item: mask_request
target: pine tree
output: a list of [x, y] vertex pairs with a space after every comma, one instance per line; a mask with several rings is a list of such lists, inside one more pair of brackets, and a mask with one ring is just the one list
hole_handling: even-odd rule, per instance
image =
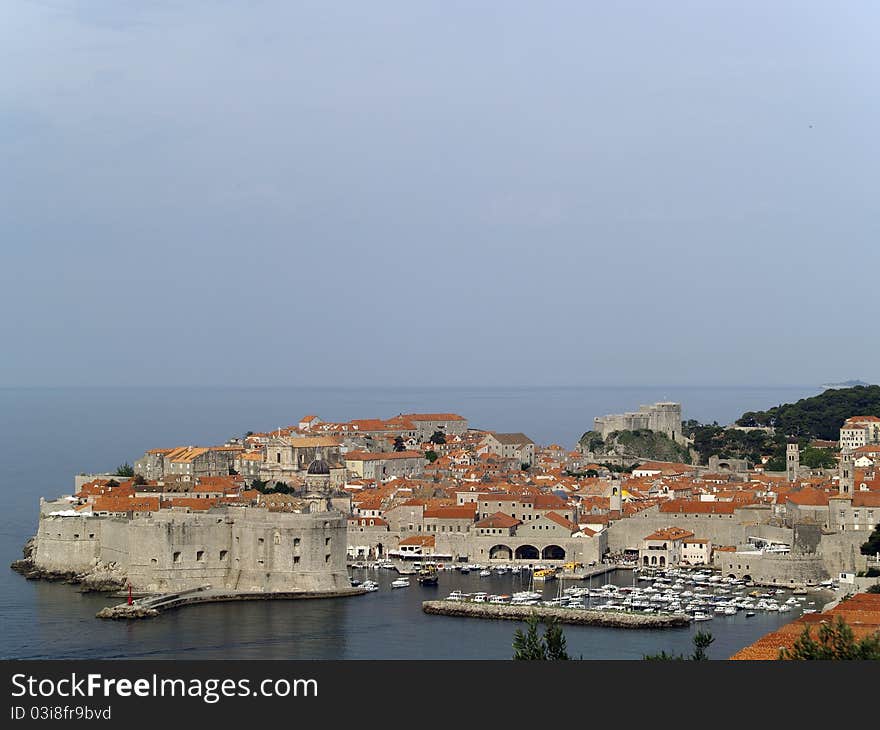
[[524, 634], [521, 629], [516, 630], [513, 641], [514, 657], [515, 660], [543, 660], [547, 659], [546, 647], [538, 633], [538, 626], [539, 620], [537, 615], [533, 614], [526, 618], [527, 630]]
[[546, 628], [544, 634], [544, 641], [546, 648], [547, 659], [552, 660], [569, 660], [570, 658], [566, 650], [566, 639], [564, 634], [558, 621], [554, 619], [550, 619], [546, 621]]

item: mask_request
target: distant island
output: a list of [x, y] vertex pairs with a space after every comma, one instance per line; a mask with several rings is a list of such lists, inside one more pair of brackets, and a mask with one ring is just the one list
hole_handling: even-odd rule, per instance
[[820, 387], [826, 389], [840, 389], [845, 388], [870, 386], [872, 384], [859, 380], [849, 380], [835, 383], [826, 383], [821, 385]]

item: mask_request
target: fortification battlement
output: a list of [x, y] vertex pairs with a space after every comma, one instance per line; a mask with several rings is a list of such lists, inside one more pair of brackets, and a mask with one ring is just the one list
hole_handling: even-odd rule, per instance
[[603, 439], [615, 431], [632, 431], [646, 429], [664, 434], [674, 441], [681, 441], [682, 425], [682, 408], [680, 403], [672, 402], [659, 402], [651, 405], [640, 405], [639, 411], [620, 414], [612, 414], [595, 418], [593, 430], [600, 434]]

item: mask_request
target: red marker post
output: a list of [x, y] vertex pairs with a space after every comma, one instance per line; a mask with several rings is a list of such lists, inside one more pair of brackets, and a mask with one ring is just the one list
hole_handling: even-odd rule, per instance
[[129, 582], [128, 591], [128, 599], [127, 603], [129, 606], [133, 605], [132, 590], [131, 584]]

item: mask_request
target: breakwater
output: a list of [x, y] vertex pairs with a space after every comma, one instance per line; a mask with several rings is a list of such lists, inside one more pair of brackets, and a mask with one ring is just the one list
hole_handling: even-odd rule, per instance
[[307, 591], [261, 592], [215, 590], [205, 587], [165, 594], [159, 594], [136, 600], [130, 605], [125, 603], [103, 609], [96, 614], [96, 618], [111, 619], [135, 619], [155, 617], [165, 611], [186, 606], [211, 603], [243, 601], [288, 600], [322, 599], [346, 597], [365, 594], [365, 589], [358, 587], [333, 591]]
[[648, 614], [586, 609], [574, 609], [539, 606], [522, 606], [507, 604], [495, 604], [441, 600], [422, 602], [423, 613], [460, 617], [523, 621], [533, 614], [541, 618], [553, 618], [564, 624], [586, 625], [616, 628], [652, 629], [680, 627], [688, 625], [691, 619], [685, 614]]

